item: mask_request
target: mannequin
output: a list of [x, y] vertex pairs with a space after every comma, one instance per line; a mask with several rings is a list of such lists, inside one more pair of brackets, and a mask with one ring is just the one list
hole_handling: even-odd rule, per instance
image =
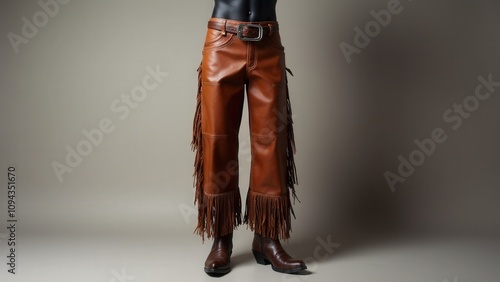
[[260, 1], [256, 0], [215, 0], [215, 4], [214, 9], [212, 14], [212, 18], [223, 18], [246, 22], [269, 21], [276, 21], [276, 12], [275, 8], [277, 0]]
[[291, 258], [280, 244], [280, 239], [288, 239], [291, 231], [291, 215], [295, 216], [291, 204], [290, 197], [296, 198], [294, 186], [297, 182], [294, 160], [295, 147], [287, 82], [284, 52], [276, 19], [276, 0], [215, 0], [214, 10], [210, 19], [202, 54], [203, 58], [199, 69], [197, 103], [194, 121], [192, 146], [196, 153], [194, 174], [196, 191], [195, 202], [198, 206], [198, 225], [195, 232], [203, 238], [213, 238], [213, 245], [205, 262], [204, 271], [210, 275], [222, 275], [231, 271], [230, 258], [232, 251], [233, 230], [242, 223], [238, 159], [238, 136], [245, 92], [248, 100], [252, 156], [249, 186], [243, 222], [254, 232], [252, 251], [257, 263], [265, 265], [271, 264], [273, 270], [284, 273], [297, 273], [307, 268], [303, 261]]

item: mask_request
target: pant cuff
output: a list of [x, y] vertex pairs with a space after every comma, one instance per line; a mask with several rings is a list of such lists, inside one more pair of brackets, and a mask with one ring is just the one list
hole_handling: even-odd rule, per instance
[[295, 216], [291, 203], [289, 193], [276, 196], [257, 193], [249, 190], [247, 195], [244, 222], [251, 230], [260, 235], [274, 239], [287, 239], [290, 237], [291, 227], [291, 215]]
[[219, 194], [208, 194], [204, 193], [202, 202], [198, 201], [198, 225], [194, 232], [202, 237], [203, 242], [206, 234], [208, 239], [214, 237], [225, 236], [232, 232], [242, 222], [241, 217], [241, 199], [239, 189], [236, 190]]

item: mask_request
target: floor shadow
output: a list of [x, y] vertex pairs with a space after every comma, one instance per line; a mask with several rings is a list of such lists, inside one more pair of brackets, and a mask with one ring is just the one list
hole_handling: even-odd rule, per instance
[[237, 254], [233, 254], [231, 257], [231, 260], [232, 268], [236, 268], [243, 265], [249, 264], [253, 262], [254, 262], [254, 258], [250, 250], [247, 252]]
[[[346, 257], [357, 254], [370, 249], [392, 244], [395, 242], [412, 238], [408, 234], [397, 232], [357, 232], [353, 233], [349, 232], [338, 233], [328, 232], [311, 232], [310, 235], [302, 236], [282, 243], [283, 247], [292, 257], [303, 260], [308, 264], [320, 264], [324, 262]], [[312, 267], [310, 274], [314, 273], [314, 267]]]

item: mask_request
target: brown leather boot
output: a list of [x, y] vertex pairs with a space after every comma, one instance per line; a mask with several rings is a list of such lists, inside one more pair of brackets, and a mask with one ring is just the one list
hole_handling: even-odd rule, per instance
[[225, 236], [215, 237], [211, 250], [205, 262], [204, 271], [208, 274], [227, 274], [230, 270], [230, 258], [232, 251], [233, 246], [232, 241], [233, 234], [231, 233]]
[[306, 269], [308, 268], [302, 260], [294, 259], [286, 253], [286, 252], [282, 247], [279, 240], [274, 240], [270, 238], [264, 237], [259, 234], [255, 233], [252, 246], [252, 251], [257, 262], [258, 263], [264, 265], [271, 264], [273, 270], [278, 272], [285, 273], [296, 273]]

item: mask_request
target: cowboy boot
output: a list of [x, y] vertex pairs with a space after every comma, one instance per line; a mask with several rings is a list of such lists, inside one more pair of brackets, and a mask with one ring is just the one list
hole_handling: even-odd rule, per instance
[[227, 274], [230, 270], [230, 258], [232, 251], [233, 246], [232, 241], [233, 234], [229, 233], [228, 235], [223, 236], [215, 237], [211, 250], [205, 262], [204, 271], [208, 274]]
[[262, 235], [255, 233], [252, 245], [252, 251], [256, 260], [258, 264], [266, 265], [271, 264], [273, 270], [278, 272], [285, 273], [296, 273], [306, 269], [308, 268], [302, 260], [294, 259], [286, 253], [286, 252], [282, 247], [279, 240], [275, 240], [267, 237], [263, 237]]

